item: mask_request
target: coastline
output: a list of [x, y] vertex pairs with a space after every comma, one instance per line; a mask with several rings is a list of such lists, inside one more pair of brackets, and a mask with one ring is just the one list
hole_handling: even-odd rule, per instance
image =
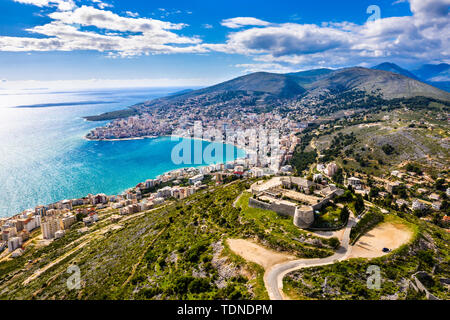
[[[82, 139], [89, 141], [107, 141], [111, 142], [118, 141], [130, 141], [134, 140], [155, 139], [165, 137], [176, 137], [182, 139], [200, 140], [211, 143], [219, 143], [223, 145], [228, 145], [225, 143], [217, 142], [202, 138], [197, 138], [181, 136], [171, 135], [173, 136], [162, 135], [164, 136], [150, 136], [130, 138], [116, 139], [103, 139], [105, 140], [97, 139], [87, 139], [84, 135]], [[247, 149], [240, 146], [236, 144], [228, 144], [234, 146], [235, 148], [243, 150], [245, 154], [243, 157], [237, 157], [233, 160], [218, 162], [219, 163], [224, 164], [237, 161], [235, 160], [241, 160], [246, 158], [249, 152]], [[159, 174], [156, 176], [164, 175], [176, 171], [183, 169], [191, 168], [192, 166], [187, 165], [179, 168], [169, 170]], [[22, 212], [34, 208], [28, 208], [12, 215], [8, 215], [0, 217], [0, 219], [10, 219], [20, 215]], [[212, 164], [203, 164], [195, 167], [194, 168], [198, 169], [210, 166]], [[132, 186], [125, 189], [121, 192], [116, 194], [120, 194], [134, 187]], [[66, 199], [61, 199], [53, 203], [56, 203]], [[87, 195], [80, 197], [82, 198], [87, 196]], [[44, 205], [50, 205], [50, 203]], [[36, 205], [42, 205], [38, 204]]]
[[[203, 138], [194, 137], [190, 137], [177, 135], [166, 135], [158, 136], [148, 135], [150, 136], [134, 137], [127, 138], [105, 139], [92, 139], [86, 138], [86, 136], [83, 137], [84, 140], [89, 141], [103, 141], [107, 142], [122, 141], [144, 140], [147, 139], [155, 139], [165, 137], [170, 137], [170, 138], [174, 137], [184, 139], [199, 140], [211, 143], [220, 143], [224, 145], [232, 145], [237, 148], [245, 151], [246, 155], [251, 153], [254, 151], [249, 150], [246, 146], [242, 146], [235, 143], [233, 143], [219, 142]], [[243, 158], [236, 158], [234, 161]], [[231, 161], [227, 161], [223, 163], [226, 163]]]
[[150, 136], [134, 137], [126, 138], [108, 139], [90, 139], [85, 137], [87, 136], [83, 136], [83, 139], [89, 141], [103, 141], [107, 142], [120, 141], [129, 141], [136, 140], [153, 139], [158, 138], [164, 136]]
[[[217, 142], [202, 138], [187, 137], [183, 136], [174, 135], [168, 136], [167, 134], [162, 136], [150, 136], [133, 138], [117, 139], [106, 139], [104, 140], [84, 139], [92, 141], [125, 141], [134, 140], [155, 139], [165, 137], [174, 137], [182, 139], [186, 139], [197, 140], [203, 141], [211, 143], [219, 143], [221, 142]], [[248, 149], [241, 147], [236, 144], [228, 144], [235, 147], [235, 148], [243, 150], [246, 154], [242, 157], [238, 157], [232, 160], [219, 162], [220, 164], [224, 164], [237, 161], [235, 160], [244, 160], [249, 153]], [[164, 175], [178, 170], [183, 169], [191, 168], [191, 166], [187, 166], [179, 168], [168, 170], [158, 175]], [[212, 164], [204, 164], [197, 166], [193, 168], [202, 168], [210, 166]], [[123, 192], [129, 189], [131, 189], [127, 187]], [[227, 145], [227, 143], [221, 143], [223, 145]]]

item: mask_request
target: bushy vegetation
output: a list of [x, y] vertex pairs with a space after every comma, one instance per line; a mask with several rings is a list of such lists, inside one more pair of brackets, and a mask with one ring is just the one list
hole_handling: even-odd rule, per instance
[[386, 144], [382, 146], [383, 153], [384, 152], [386, 155], [390, 155], [394, 153], [395, 152], [395, 148], [391, 145], [390, 144]]
[[[408, 217], [414, 225], [418, 225], [414, 240], [410, 243], [382, 257], [371, 259], [353, 259], [336, 263], [328, 266], [307, 268], [288, 274], [284, 279], [284, 291], [293, 298], [300, 299], [348, 299], [352, 300], [407, 299], [414, 300], [425, 299], [425, 295], [417, 292], [407, 285], [417, 271], [423, 271], [427, 273], [426, 277], [420, 280], [431, 293], [441, 299], [448, 300], [450, 296], [448, 289], [439, 280], [448, 279], [450, 275], [449, 254], [448, 243], [450, 236], [443, 230], [428, 223], [413, 217]], [[381, 272], [381, 284], [380, 289], [369, 289], [367, 283], [369, 275], [368, 268], [373, 265], [378, 266]]]
[[[325, 239], [319, 244], [302, 243], [297, 239], [308, 238], [307, 233], [294, 226], [291, 219], [284, 218], [271, 211], [255, 211], [247, 206], [250, 194], [244, 194], [235, 209], [233, 202], [250, 184], [245, 181], [235, 181], [231, 185], [196, 194], [182, 201], [178, 201], [115, 225], [110, 220], [102, 219], [85, 234], [79, 233], [80, 222], [63, 238], [52, 242], [49, 246], [39, 247], [33, 244], [28, 247], [22, 257], [0, 263], [0, 299], [47, 299], [51, 297], [61, 299], [268, 299], [263, 280], [263, 269], [236, 256], [226, 247], [225, 240], [229, 238], [253, 238], [277, 250], [287, 251], [304, 258], [324, 257], [332, 255], [335, 244], [332, 239]], [[77, 264], [81, 269], [82, 290], [68, 290], [66, 283], [68, 277], [67, 266]], [[24, 286], [23, 280], [66, 254], [67, 256]], [[221, 268], [236, 270], [233, 276], [224, 279]], [[105, 228], [113, 225], [117, 227], [104, 233]], [[33, 263], [27, 263], [28, 260], [37, 260]]]
[[322, 151], [323, 156], [321, 160], [323, 162], [328, 162], [333, 160], [344, 153], [345, 148], [354, 144], [358, 141], [357, 140], [353, 132], [349, 134], [343, 134], [342, 132], [338, 132], [338, 134], [334, 136], [329, 148]]
[[292, 160], [292, 164], [298, 174], [300, 174], [316, 161], [317, 156], [317, 152], [315, 150], [308, 152], [301, 152], [300, 150], [296, 150], [294, 153]]

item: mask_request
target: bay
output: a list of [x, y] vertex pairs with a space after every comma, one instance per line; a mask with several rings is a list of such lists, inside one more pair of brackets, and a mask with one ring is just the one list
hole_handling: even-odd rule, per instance
[[[171, 160], [171, 150], [179, 142], [171, 141], [170, 137], [161, 137], [153, 139], [118, 141], [89, 141], [84, 139], [84, 135], [92, 129], [107, 122], [87, 122], [81, 117], [120, 109], [144, 101], [179, 91], [184, 88], [141, 88], [123, 90], [115, 89], [73, 92], [40, 92], [0, 93], [0, 217], [10, 216], [37, 205], [51, 203], [59, 200], [81, 197], [91, 193], [117, 194], [139, 183], [176, 168], [201, 166], [206, 163], [196, 165], [176, 164]], [[246, 154], [243, 150], [235, 148], [234, 155], [227, 155], [222, 161], [229, 161]], [[202, 141], [204, 147], [210, 143]]]

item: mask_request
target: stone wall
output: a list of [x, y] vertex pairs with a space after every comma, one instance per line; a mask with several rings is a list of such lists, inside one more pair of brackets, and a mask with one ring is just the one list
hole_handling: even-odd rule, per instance
[[255, 198], [250, 198], [249, 201], [249, 207], [262, 209], [267, 210], [271, 210], [270, 203], [268, 203], [254, 199]]
[[319, 210], [329, 202], [329, 201], [333, 198], [329, 196], [329, 197], [324, 198], [318, 203], [311, 206], [314, 211]]
[[249, 207], [262, 209], [274, 211], [279, 214], [292, 217], [294, 225], [301, 228], [308, 228], [313, 224], [314, 220], [314, 211], [312, 207], [308, 207], [311, 208], [307, 210], [301, 209], [294, 205], [290, 205], [283, 203], [267, 203], [250, 197], [249, 202]]
[[297, 208], [297, 209], [294, 216], [294, 221], [293, 219], [294, 225], [295, 225], [300, 228], [307, 228], [311, 226], [313, 224], [314, 220], [314, 211], [312, 208], [309, 210], [301, 209]]
[[287, 216], [294, 217], [296, 209], [296, 205], [290, 205], [283, 203], [267, 203], [250, 197], [249, 202], [249, 206], [254, 208], [258, 208], [268, 210], [274, 211], [279, 214]]

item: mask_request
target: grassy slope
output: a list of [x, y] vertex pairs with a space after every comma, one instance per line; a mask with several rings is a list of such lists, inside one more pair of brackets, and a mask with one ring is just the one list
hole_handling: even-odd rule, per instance
[[[360, 170], [373, 175], [378, 175], [386, 173], [386, 169], [406, 161], [414, 161], [427, 166], [442, 167], [449, 166], [450, 153], [448, 147], [443, 139], [448, 138], [448, 124], [442, 121], [430, 119], [436, 118], [436, 112], [426, 111], [405, 111], [400, 109], [396, 110], [367, 115], [367, 119], [378, 123], [360, 124], [347, 126], [332, 131], [319, 137], [315, 143], [319, 150], [323, 150], [329, 147], [333, 136], [340, 132], [344, 134], [354, 133], [358, 141], [346, 147], [344, 151], [349, 149], [353, 152], [347, 157], [338, 157], [337, 162], [342, 166], [351, 170]], [[434, 127], [427, 126], [423, 128], [418, 126], [410, 129], [409, 125], [414, 121], [418, 122], [422, 120], [429, 121]], [[395, 151], [392, 155], [386, 155], [382, 150], [382, 145], [389, 144], [393, 146]], [[362, 167], [355, 160], [355, 154], [367, 160], [368, 166]], [[348, 159], [346, 165], [341, 162], [344, 158]], [[432, 154], [432, 159], [428, 158], [428, 154]], [[382, 161], [381, 166], [378, 160]]]
[[[261, 242], [280, 250], [295, 252], [299, 257], [314, 256], [324, 256], [332, 254], [331, 250], [300, 243], [290, 238], [301, 231], [292, 226], [292, 222], [279, 218], [274, 212], [256, 213], [246, 207], [242, 213], [231, 205], [238, 195], [249, 186], [243, 181], [224, 187], [219, 187], [213, 192], [200, 192], [180, 202], [149, 212], [125, 222], [119, 222], [122, 228], [102, 233], [111, 223], [105, 216], [86, 234], [78, 233], [81, 224], [76, 224], [63, 239], [55, 241], [50, 246], [39, 248], [32, 244], [20, 258], [0, 263], [0, 299], [165, 299], [210, 299], [267, 298], [262, 279], [263, 271], [261, 267], [244, 261], [230, 252], [225, 245], [221, 253], [215, 251], [228, 237], [239, 238], [256, 238]], [[81, 290], [68, 290], [66, 284], [69, 274], [66, 269], [73, 264], [80, 266], [82, 285]], [[73, 252], [25, 286], [21, 283], [36, 271], [68, 253], [86, 241], [85, 246]], [[214, 255], [224, 259], [219, 265], [212, 260]], [[268, 225], [272, 230], [271, 235], [264, 232]], [[241, 197], [241, 205], [245, 207], [245, 197]], [[32, 265], [26, 261], [40, 259]], [[222, 276], [228, 270], [232, 270], [229, 276]]]
[[[408, 293], [406, 283], [416, 271], [426, 271], [431, 274], [434, 267], [433, 280], [434, 284], [428, 287], [429, 291], [442, 299], [450, 299], [449, 291], [439, 283], [439, 278], [450, 278], [450, 252], [449, 247], [450, 235], [441, 229], [435, 226], [411, 216], [407, 216], [405, 221], [396, 216], [387, 216], [385, 221], [405, 224], [413, 230], [414, 238], [410, 243], [405, 245], [385, 256], [371, 260], [363, 259], [353, 259], [337, 263], [333, 265], [306, 269], [289, 274], [284, 280], [285, 292], [294, 298], [303, 299], [384, 299], [395, 296], [400, 299], [406, 299], [409, 294], [411, 298], [411, 292]], [[370, 265], [378, 265], [381, 269], [381, 290], [369, 290], [366, 284], [368, 276], [366, 272]], [[327, 290], [323, 290], [323, 285], [327, 278]]]

